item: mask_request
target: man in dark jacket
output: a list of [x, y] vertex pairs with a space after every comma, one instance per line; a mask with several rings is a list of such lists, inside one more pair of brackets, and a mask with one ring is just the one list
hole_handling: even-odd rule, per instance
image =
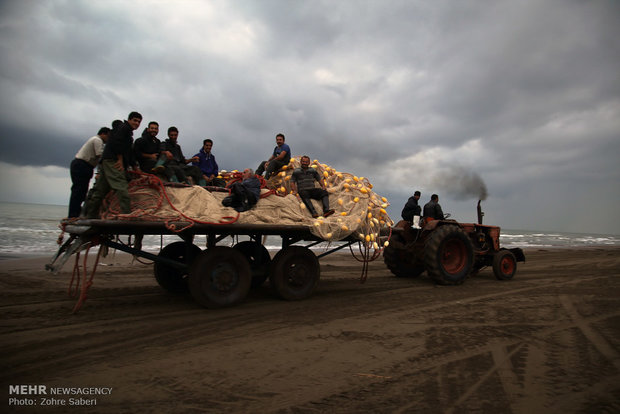
[[413, 222], [413, 217], [417, 215], [417, 216], [421, 216], [421, 208], [418, 203], [421, 195], [420, 191], [415, 191], [413, 196], [409, 198], [403, 209], [401, 213], [402, 219], [409, 222]]
[[193, 157], [189, 159], [185, 158], [180, 146], [177, 141], [179, 133], [177, 127], [171, 126], [168, 130], [168, 139], [162, 143], [162, 148], [161, 152], [167, 159], [164, 166], [159, 166], [154, 169], [155, 172], [163, 172], [165, 169], [165, 173], [171, 180], [172, 176], [169, 174], [174, 174], [179, 181], [189, 184], [188, 176], [192, 177], [194, 184], [202, 186], [207, 185], [203, 177], [201, 171], [198, 167], [186, 165], [190, 162], [197, 162], [199, 157]]
[[159, 125], [156, 121], [151, 121], [143, 132], [141, 137], [135, 140], [134, 145], [134, 153], [142, 171], [148, 173], [152, 173], [152, 170], [155, 166], [160, 153], [161, 146], [161, 142], [157, 137], [159, 130]]
[[244, 170], [242, 176], [243, 180], [240, 182], [233, 183], [231, 187], [231, 194], [222, 200], [222, 206], [234, 208], [236, 211], [241, 212], [249, 210], [255, 205], [260, 197], [260, 182], [253, 170], [248, 168]]
[[432, 220], [444, 220], [444, 215], [442, 209], [438, 202], [438, 194], [433, 194], [430, 201], [424, 206], [424, 218], [425, 222]]
[[214, 186], [224, 187], [226, 183], [223, 179], [217, 177], [219, 171], [219, 167], [212, 152], [213, 141], [208, 138], [203, 141], [203, 146], [193, 158], [198, 158], [198, 161], [193, 161], [192, 165], [200, 168], [207, 185]]
[[126, 174], [127, 169], [137, 169], [132, 149], [133, 143], [133, 131], [138, 128], [142, 120], [142, 115], [137, 112], [132, 112], [128, 115], [128, 119], [112, 130], [103, 151], [101, 165], [101, 173], [95, 185], [92, 197], [87, 206], [87, 218], [98, 218], [102, 200], [111, 189], [116, 193], [122, 214], [127, 214], [131, 213], [130, 199], [128, 191], [128, 184]]

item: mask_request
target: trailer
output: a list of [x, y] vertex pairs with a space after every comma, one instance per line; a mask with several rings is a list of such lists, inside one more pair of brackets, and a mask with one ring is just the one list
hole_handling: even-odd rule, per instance
[[[84, 262], [82, 292], [74, 312], [78, 310], [86, 299], [86, 292], [92, 281], [102, 249], [113, 248], [154, 262], [153, 270], [155, 279], [164, 290], [173, 293], [189, 293], [198, 304], [207, 308], [216, 308], [234, 305], [244, 300], [251, 287], [259, 287], [268, 279], [275, 294], [284, 300], [301, 300], [313, 295], [320, 278], [320, 258], [358, 243], [360, 244], [361, 260], [365, 265], [362, 271], [362, 282], [365, 278], [366, 263], [380, 256], [380, 252], [371, 250], [363, 241], [351, 235], [317, 255], [311, 248], [326, 241], [314, 235], [306, 225], [278, 225], [234, 223], [230, 224], [209, 224], [178, 222], [136, 221], [93, 219], [62, 220], [61, 225], [68, 237], [46, 268], [56, 274], [71, 256], [75, 254], [74, 278], [80, 279], [79, 268], [80, 252], [86, 251]], [[157, 255], [143, 250], [141, 244], [144, 235], [176, 235], [181, 240], [165, 245]], [[277, 236], [281, 238], [281, 249], [272, 257], [263, 243], [265, 236]], [[86, 260], [89, 248], [101, 246], [92, 270], [91, 281], [87, 280]], [[247, 236], [248, 240], [241, 241], [231, 247], [217, 244], [229, 236]], [[206, 235], [206, 248], [202, 249], [193, 242], [198, 235]], [[124, 235], [133, 237], [133, 243], [123, 243], [117, 239]], [[305, 241], [304, 245], [295, 244]]]

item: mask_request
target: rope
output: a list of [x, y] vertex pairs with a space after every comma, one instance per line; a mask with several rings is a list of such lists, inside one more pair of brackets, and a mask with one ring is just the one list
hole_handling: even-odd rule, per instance
[[[188, 216], [175, 207], [169, 196], [163, 181], [157, 176], [143, 172], [131, 172], [140, 177], [130, 182], [130, 191], [134, 194], [141, 194], [149, 197], [151, 194], [147, 192], [140, 192], [140, 188], [152, 188], [158, 191], [159, 196], [152, 202], [134, 203], [131, 214], [121, 214], [119, 210], [113, 207], [111, 202], [112, 192], [106, 196], [107, 212], [102, 215], [102, 218], [109, 218], [113, 216], [118, 219], [126, 219], [139, 218], [142, 220], [146, 220], [150, 219], [161, 220], [161, 218], [148, 212], [159, 210], [165, 200], [172, 210], [176, 212], [179, 216], [170, 217], [165, 220], [165, 225], [168, 230], [175, 232], [181, 232], [191, 227], [196, 223], [212, 225], [225, 225], [235, 223], [238, 219], [240, 214], [237, 212], [236, 216], [223, 216], [218, 222], [202, 221]], [[181, 226], [172, 223], [175, 221], [180, 221], [180, 218], [186, 219], [188, 224]]]
[[[79, 250], [76, 254], [76, 256], [71, 279], [70, 282], [68, 290], [68, 296], [72, 298], [77, 296], [77, 294], [79, 290], [80, 281], [79, 260], [81, 252], [80, 254]], [[75, 288], [75, 290], [72, 290], [73, 285], [75, 280], [76, 283]], [[76, 280], [76, 276], [77, 274], [77, 278]]]
[[[370, 245], [366, 243], [358, 242], [358, 247], [362, 256], [361, 260], [356, 256], [350, 244], [349, 249], [352, 255], [357, 261], [362, 262], [362, 269], [360, 277], [360, 283], [365, 283], [366, 279], [367, 280], [369, 268], [369, 263], [379, 258], [381, 254], [385, 249], [385, 245], [381, 246], [379, 249], [375, 249], [371, 257], [370, 254]], [[390, 227], [388, 238], [388, 243], [391, 238], [392, 234], [392, 228]]]
[[[79, 262], [80, 256], [80, 252], [77, 253], [72, 276], [70, 283], [68, 292], [70, 297], [76, 297], [79, 290], [79, 297], [72, 311], [74, 314], [78, 312], [87, 299], [88, 290], [92, 286], [98, 263], [99, 263], [103, 245], [100, 245], [94, 265], [89, 277], [88, 278], [87, 266], [88, 254], [91, 248], [97, 244], [97, 242], [93, 242], [86, 250], [83, 261], [83, 269], [82, 278], [80, 278], [80, 267]], [[73, 289], [74, 280], [75, 282], [75, 288]]]

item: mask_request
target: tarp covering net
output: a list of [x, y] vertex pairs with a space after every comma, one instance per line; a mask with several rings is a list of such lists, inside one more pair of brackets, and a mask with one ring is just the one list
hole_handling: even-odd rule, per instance
[[[121, 214], [118, 202], [113, 192], [106, 197], [101, 214], [102, 219], [162, 221], [168, 223], [187, 223], [182, 227], [170, 230], [181, 230], [196, 223], [217, 224], [230, 224], [234, 223], [249, 224], [306, 225], [313, 235], [326, 241], [337, 241], [352, 235], [370, 248], [379, 249], [378, 236], [381, 228], [394, 225], [385, 210], [389, 204], [386, 198], [377, 195], [368, 179], [337, 170], [314, 159], [309, 168], [315, 168], [325, 181], [331, 208], [335, 210], [333, 216], [313, 218], [303, 203], [292, 194], [290, 184], [293, 171], [300, 166], [299, 157], [293, 157], [290, 162], [263, 184], [259, 201], [251, 210], [239, 213], [235, 209], [222, 206], [222, 199], [228, 195], [228, 191], [211, 191], [201, 186], [165, 185], [158, 177], [143, 173], [129, 183], [132, 214]], [[222, 171], [220, 175], [227, 183], [227, 187], [241, 179], [241, 173]], [[323, 211], [319, 200], [312, 200], [317, 212]]]

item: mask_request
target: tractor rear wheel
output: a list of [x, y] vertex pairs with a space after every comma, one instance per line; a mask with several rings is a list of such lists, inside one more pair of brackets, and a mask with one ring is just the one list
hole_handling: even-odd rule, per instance
[[397, 277], [403, 278], [408, 277], [416, 277], [423, 273], [425, 269], [423, 263], [412, 263], [411, 260], [414, 256], [406, 249], [404, 239], [399, 235], [393, 234], [391, 238], [390, 243], [384, 250], [383, 255], [385, 264], [392, 273]]
[[502, 249], [494, 255], [493, 262], [493, 270], [495, 277], [499, 280], [511, 280], [516, 272], [517, 267], [517, 263], [515, 255], [509, 250]]
[[432, 232], [429, 237], [425, 245], [424, 258], [426, 269], [429, 275], [436, 283], [444, 285], [454, 285], [461, 284], [470, 273], [474, 262], [473, 246], [471, 241], [465, 231], [459, 227], [454, 225], [443, 225]]

